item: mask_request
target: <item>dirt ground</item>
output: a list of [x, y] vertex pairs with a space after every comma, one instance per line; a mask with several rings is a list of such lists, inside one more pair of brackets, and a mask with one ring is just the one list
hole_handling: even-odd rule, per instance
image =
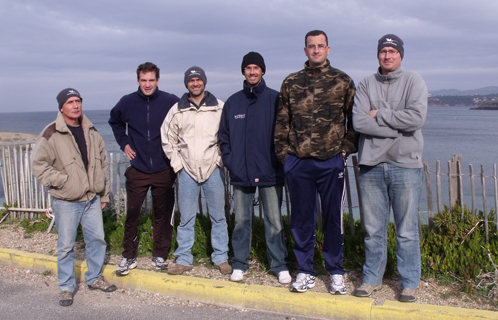
[[[498, 290], [495, 286], [487, 298], [479, 293], [470, 295], [463, 292], [459, 280], [444, 284], [435, 279], [420, 279], [417, 303], [487, 310], [498, 311]], [[38, 232], [28, 234], [16, 223], [5, 222], [0, 225], [0, 247], [56, 256], [57, 250], [57, 235]], [[282, 285], [278, 283], [276, 276], [262, 269], [257, 262], [251, 260], [251, 266], [248, 273], [244, 278], [243, 283], [280, 287], [288, 287], [288, 285]], [[376, 304], [382, 304], [386, 300], [397, 300], [402, 289], [396, 278], [385, 278], [383, 289], [372, 294]], [[209, 261], [200, 261], [199, 265], [195, 266], [192, 270], [184, 273], [184, 275], [220, 280], [229, 281], [229, 275], [221, 275], [218, 270], [214, 269]], [[361, 284], [361, 270], [348, 270], [345, 277], [347, 288], [347, 294], [351, 295], [355, 288]], [[330, 283], [329, 276], [319, 276], [313, 291], [327, 293]], [[150, 257], [138, 258], [138, 269], [153, 270]], [[84, 243], [76, 243], [75, 248], [75, 258], [81, 260], [85, 259]], [[120, 255], [107, 255], [106, 263], [114, 265], [119, 264]], [[495, 281], [494, 276], [483, 277], [483, 282], [491, 283]], [[296, 271], [291, 269], [291, 276], [296, 277]]]

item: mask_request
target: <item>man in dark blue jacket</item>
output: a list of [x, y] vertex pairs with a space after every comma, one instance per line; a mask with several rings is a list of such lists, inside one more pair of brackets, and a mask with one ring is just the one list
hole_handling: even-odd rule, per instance
[[243, 59], [241, 67], [242, 73], [245, 77], [244, 88], [230, 97], [225, 104], [223, 109], [219, 132], [220, 146], [223, 162], [230, 172], [230, 180], [234, 190], [235, 212], [235, 225], [232, 237], [232, 243], [234, 254], [232, 261], [234, 269], [230, 279], [234, 281], [242, 280], [249, 267], [248, 260], [250, 253], [252, 230], [252, 209], [254, 196], [257, 186], [260, 199], [263, 203], [268, 262], [272, 271], [277, 275], [280, 283], [290, 283], [291, 279], [286, 261], [287, 255], [281, 213], [282, 192], [284, 180], [282, 167], [276, 157], [274, 149], [274, 132], [279, 93], [267, 87], [262, 77], [266, 70], [263, 57], [259, 53], [249, 52]]
[[116, 271], [116, 275], [127, 275], [129, 271], [137, 266], [136, 258], [138, 242], [137, 233], [140, 211], [144, 200], [150, 187], [152, 193], [153, 211], [153, 233], [154, 245], [152, 263], [159, 271], [167, 267], [166, 259], [169, 253], [171, 242], [172, 228], [170, 223], [174, 205], [174, 185], [176, 174], [170, 166], [169, 160], [164, 156], [161, 145], [160, 128], [170, 108], [180, 99], [176, 96], [159, 90], [158, 85], [160, 80], [159, 69], [155, 64], [147, 62], [138, 66], [137, 73], [139, 89], [135, 92], [124, 96], [111, 111], [109, 122], [117, 142], [130, 161], [131, 166], [125, 171], [127, 196], [127, 214], [124, 234], [122, 259]]

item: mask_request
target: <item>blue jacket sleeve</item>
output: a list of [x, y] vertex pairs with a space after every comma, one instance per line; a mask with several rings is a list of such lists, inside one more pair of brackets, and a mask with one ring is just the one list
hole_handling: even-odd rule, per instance
[[230, 170], [230, 155], [231, 153], [230, 140], [229, 119], [230, 99], [225, 104], [222, 113], [219, 128], [218, 137], [220, 144], [221, 155], [224, 166]]
[[125, 147], [129, 142], [128, 137], [126, 133], [126, 123], [123, 119], [122, 108], [120, 102], [110, 111], [110, 118], [108, 122], [112, 129], [115, 139], [123, 152]]

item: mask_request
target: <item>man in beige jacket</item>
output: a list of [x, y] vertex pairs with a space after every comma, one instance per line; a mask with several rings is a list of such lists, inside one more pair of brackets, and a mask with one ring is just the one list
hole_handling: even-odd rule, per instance
[[161, 137], [163, 149], [170, 162], [171, 166], [178, 176], [179, 184], [179, 208], [181, 216], [181, 221], [177, 231], [178, 248], [175, 252], [176, 264], [168, 269], [168, 274], [177, 275], [192, 269], [193, 257], [191, 251], [195, 238], [195, 223], [198, 206], [197, 200], [202, 189], [209, 207], [209, 214], [212, 222], [211, 241], [214, 252], [211, 256], [212, 261], [222, 274], [230, 274], [232, 269], [228, 262], [228, 233], [224, 209], [225, 200], [224, 191], [224, 177], [218, 140], [218, 131], [222, 110], [224, 103], [206, 90], [207, 76], [202, 68], [194, 66], [185, 71], [184, 83], [188, 91], [181, 98], [169, 111], [161, 128]]
[[58, 235], [58, 252], [57, 263], [60, 292], [59, 301], [60, 306], [70, 306], [73, 301], [73, 294], [77, 287], [74, 268], [74, 257], [73, 252], [78, 226], [81, 223], [86, 246], [86, 259], [88, 270], [85, 274], [85, 282], [91, 290], [99, 289], [105, 292], [111, 292], [116, 290], [116, 286], [110, 284], [102, 277], [102, 270], [106, 249], [102, 215], [102, 211], [109, 199], [109, 182], [107, 156], [103, 139], [90, 121], [82, 112], [82, 99], [80, 94], [76, 89], [68, 88], [61, 91], [57, 97], [59, 111], [56, 120], [44, 128], [37, 140], [32, 157], [32, 166], [33, 174], [41, 184], [49, 188], [49, 192], [54, 199], [53, 208]]

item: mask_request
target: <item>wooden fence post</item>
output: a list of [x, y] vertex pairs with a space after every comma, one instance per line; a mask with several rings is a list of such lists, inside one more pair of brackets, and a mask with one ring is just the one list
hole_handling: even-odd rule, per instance
[[359, 205], [360, 219], [362, 230], [364, 232], [365, 232], [365, 228], [364, 223], [362, 205], [362, 199], [360, 190], [359, 185], [359, 166], [358, 162], [357, 157], [358, 156], [354, 155], [352, 157], [354, 175], [355, 177], [355, 182], [357, 190], [358, 200]]
[[[121, 165], [120, 161], [121, 159], [121, 155], [119, 152], [116, 156], [116, 170], [117, 174], [116, 177], [117, 193], [117, 197], [116, 204], [117, 202], [116, 209], [116, 219], [119, 219], [121, 212], [121, 198], [122, 200], [121, 193], [121, 186], [120, 182], [121, 172]], [[127, 205], [125, 201], [124, 206], [124, 214], [126, 214], [126, 209]]]
[[485, 220], [485, 229], [486, 243], [490, 242], [489, 241], [489, 237], [488, 220], [487, 206], [486, 195], [485, 178], [484, 169], [484, 165], [481, 165], [481, 180], [483, 196], [483, 212]]
[[284, 186], [284, 187], [286, 202], [286, 208], [289, 225], [290, 225], [291, 221], [291, 216], [290, 199], [289, 194], [288, 187], [285, 181]]
[[457, 165], [458, 183], [458, 191], [459, 189], [458, 196], [458, 202], [462, 209], [462, 212], [461, 217], [463, 220], [464, 214], [464, 210], [463, 191], [463, 181], [462, 174], [461, 161], [457, 161]]
[[474, 174], [473, 165], [469, 163], [470, 184], [471, 188], [471, 202], [472, 214], [474, 217], [476, 213], [475, 198], [475, 187]]
[[229, 174], [228, 170], [224, 167], [223, 168], [225, 180], [225, 205], [224, 207], [225, 211], [225, 215], [227, 223], [230, 222], [231, 218], [230, 209], [231, 211], [230, 198], [230, 181]]
[[495, 163], [493, 166], [493, 171], [494, 189], [495, 207], [495, 215], [496, 229], [498, 232], [498, 211], [497, 213], [498, 207], [498, 183], [497, 170], [497, 166]]
[[457, 171], [457, 162], [462, 160], [462, 156], [453, 154], [451, 159], [448, 163], [448, 170], [449, 192], [449, 200], [450, 208], [459, 202], [459, 205], [462, 205], [461, 200], [462, 199], [458, 199], [459, 195], [459, 183]]
[[442, 213], [443, 211], [441, 183], [441, 175], [440, 160], [437, 160], [436, 163], [436, 189], [437, 199], [438, 213]]
[[433, 221], [434, 215], [433, 202], [432, 189], [430, 175], [429, 167], [426, 159], [425, 158], [424, 163], [425, 181], [426, 183], [428, 212], [428, 220], [429, 228], [432, 229], [433, 227]]

